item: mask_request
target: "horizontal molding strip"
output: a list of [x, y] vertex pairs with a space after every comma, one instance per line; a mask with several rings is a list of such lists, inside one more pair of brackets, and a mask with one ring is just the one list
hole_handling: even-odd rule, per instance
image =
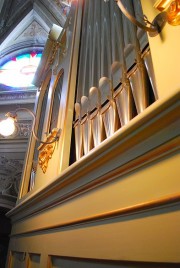
[[159, 208], [163, 206], [171, 205], [180, 202], [180, 193], [178, 193], [173, 195], [167, 196], [163, 198], [157, 199], [151, 201], [145, 202], [127, 207], [99, 214], [97, 214], [90, 216], [69, 221], [62, 223], [57, 224], [35, 229], [20, 233], [13, 234], [12, 232], [11, 237], [15, 237], [45, 231], [51, 230], [59, 228], [71, 227], [77, 225], [86, 224], [91, 223], [97, 221], [101, 221], [111, 219], [117, 217], [127, 216], [131, 214], [131, 215], [137, 213], [142, 213], [151, 209], [155, 209]]
[[[59, 204], [98, 187], [139, 168], [174, 153], [178, 149], [180, 142], [178, 138], [178, 122], [179, 118], [178, 114], [179, 104], [179, 91], [169, 98], [159, 102], [155, 103], [129, 123], [128, 127], [116, 132], [110, 139], [103, 142], [98, 149], [73, 164], [66, 169], [49, 184], [41, 188], [28, 193], [25, 197], [19, 200], [15, 208], [8, 212], [6, 216], [11, 217], [13, 222], [20, 221], [44, 210], [49, 209]], [[103, 166], [110, 162], [107, 161], [111, 161], [111, 166], [107, 170], [103, 171]], [[167, 137], [164, 138], [165, 135], [159, 134], [158, 141], [155, 135], [163, 130]], [[142, 150], [137, 153], [137, 148], [133, 149], [135, 145], [140, 146]], [[121, 163], [117, 162], [117, 157], [123, 159], [126, 157]], [[147, 142], [149, 135], [154, 139]], [[146, 145], [141, 146], [142, 142], [146, 142]], [[97, 170], [96, 175], [94, 175], [94, 170]], [[129, 148], [132, 153], [128, 154]]]
[[162, 158], [177, 151], [178, 149], [178, 145], [180, 144], [180, 140], [177, 136], [177, 138], [161, 146], [134, 160], [133, 160], [126, 164], [98, 178], [98, 177], [93, 181], [86, 184], [64, 195], [59, 197], [55, 200], [52, 201], [40, 208], [36, 209], [33, 210], [33, 212], [25, 216], [20, 218], [20, 221], [28, 218], [55, 207], [61, 204], [79, 196], [105, 184], [116, 179], [117, 177], [126, 175], [127, 174], [139, 168]]

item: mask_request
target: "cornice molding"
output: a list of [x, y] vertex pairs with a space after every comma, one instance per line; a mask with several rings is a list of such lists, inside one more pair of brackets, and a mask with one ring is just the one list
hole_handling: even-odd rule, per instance
[[16, 92], [15, 90], [11, 91], [7, 91], [3, 90], [5, 91], [0, 91], [0, 105], [5, 105], [15, 103], [15, 104], [20, 103], [33, 103], [35, 102], [36, 94], [36, 90], [30, 91], [32, 90], [22, 91]]
[[39, 213], [52, 207], [60, 204], [103, 185], [148, 164], [161, 159], [176, 152], [178, 147], [179, 141], [177, 137], [180, 131], [178, 127], [179, 113], [179, 90], [177, 92], [165, 99], [157, 101], [149, 107], [142, 113], [135, 117], [127, 126], [120, 129], [111, 137], [100, 144], [100, 146], [70, 166], [48, 185], [40, 189], [35, 189], [22, 198], [17, 206], [12, 210], [8, 214], [14, 221], [31, 216], [35, 213]]

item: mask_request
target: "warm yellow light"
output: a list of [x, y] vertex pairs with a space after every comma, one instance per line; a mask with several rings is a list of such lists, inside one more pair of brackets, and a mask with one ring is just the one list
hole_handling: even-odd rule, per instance
[[9, 136], [13, 134], [15, 130], [15, 128], [14, 119], [12, 118], [8, 118], [6, 119], [1, 121], [0, 124], [0, 134], [3, 136]]

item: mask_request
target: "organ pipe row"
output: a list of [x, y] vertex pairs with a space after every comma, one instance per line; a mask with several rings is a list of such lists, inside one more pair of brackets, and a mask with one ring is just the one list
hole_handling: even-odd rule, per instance
[[[141, 113], [150, 105], [149, 96], [149, 90], [152, 90], [155, 98], [158, 99], [150, 51], [148, 45], [146, 34], [141, 32], [137, 27], [128, 21], [121, 12], [114, 1], [110, 1], [107, 3], [100, 1], [90, 0], [92, 1], [85, 1], [85, 5], [81, 45], [77, 92], [77, 97], [75, 105], [75, 121], [74, 125], [75, 133], [76, 161], [84, 155], [88, 154], [91, 149], [95, 148], [105, 139], [113, 135], [115, 131], [124, 126], [137, 114]], [[142, 11], [139, 4], [133, 4], [132, 0], [126, 0], [125, 3], [129, 11], [135, 16]], [[151, 82], [151, 88], [148, 86]]]

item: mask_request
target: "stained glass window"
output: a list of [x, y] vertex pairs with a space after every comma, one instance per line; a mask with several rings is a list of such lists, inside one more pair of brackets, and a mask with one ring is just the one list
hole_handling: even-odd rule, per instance
[[11, 87], [18, 87], [22, 88], [27, 87], [32, 87], [32, 81], [38, 65], [40, 61], [42, 54], [43, 53], [35, 53], [34, 52], [30, 53], [22, 54], [12, 58], [5, 63], [1, 66], [0, 67], [0, 83]]

